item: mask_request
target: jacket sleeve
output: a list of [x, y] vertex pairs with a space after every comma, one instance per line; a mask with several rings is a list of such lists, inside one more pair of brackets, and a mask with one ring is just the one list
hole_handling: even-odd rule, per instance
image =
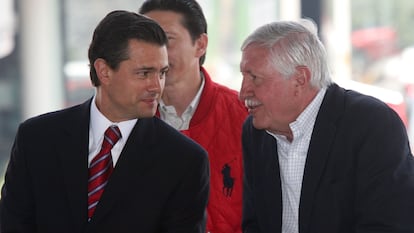
[[414, 232], [414, 222], [412, 218], [414, 215], [414, 163], [404, 125], [395, 112], [390, 109], [377, 108], [372, 111], [367, 119], [371, 118], [370, 122], [366, 122], [368, 129], [361, 137], [363, 137], [357, 150], [356, 199], [355, 207], [356, 209], [356, 227], [355, 232], [367, 233], [370, 232], [375, 232], [379, 233], [384, 232]]
[[30, 175], [27, 167], [25, 158], [26, 154], [25, 147], [28, 142], [28, 137], [25, 137], [21, 126], [20, 126], [14, 143], [12, 147], [11, 154], [5, 177], [4, 184], [1, 191], [2, 197], [0, 203], [0, 233], [16, 232], [23, 233], [35, 232], [35, 216], [33, 194], [30, 181]]

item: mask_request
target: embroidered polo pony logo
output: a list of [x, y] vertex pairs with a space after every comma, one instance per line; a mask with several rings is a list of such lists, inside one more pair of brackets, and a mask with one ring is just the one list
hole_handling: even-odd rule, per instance
[[221, 171], [221, 172], [223, 176], [223, 189], [222, 191], [225, 197], [231, 197], [233, 189], [234, 183], [234, 177], [231, 177], [231, 166], [228, 164], [230, 163], [225, 163]]

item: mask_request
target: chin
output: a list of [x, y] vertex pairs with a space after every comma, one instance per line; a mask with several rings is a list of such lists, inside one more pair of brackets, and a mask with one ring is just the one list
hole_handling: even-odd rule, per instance
[[154, 116], [155, 116], [156, 111], [154, 110], [152, 111], [151, 111], [140, 113], [138, 118], [150, 118]]
[[265, 125], [264, 127], [263, 121], [261, 121], [259, 120], [254, 117], [253, 118], [253, 119], [252, 123], [255, 128], [258, 129], [263, 130], [261, 129], [266, 129]]

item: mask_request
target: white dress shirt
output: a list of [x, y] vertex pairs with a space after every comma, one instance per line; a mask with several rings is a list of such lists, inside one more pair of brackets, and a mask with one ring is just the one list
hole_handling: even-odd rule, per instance
[[324, 96], [327, 89], [322, 89], [295, 121], [290, 124], [293, 135], [293, 139], [290, 143], [285, 136], [268, 132], [271, 135], [276, 138], [277, 144], [277, 150], [279, 162], [282, 193], [282, 202], [283, 206], [282, 211], [282, 233], [298, 233], [299, 218], [298, 220], [300, 198], [304, 169], [309, 145], [316, 118]]
[[120, 131], [122, 136], [119, 140], [114, 146], [111, 151], [113, 162], [114, 168], [119, 158], [121, 153], [121, 152], [130, 134], [137, 121], [137, 119], [130, 120], [116, 123], [109, 120], [99, 111], [96, 105], [95, 100], [96, 97], [94, 97], [91, 104], [90, 113], [89, 143], [88, 167], [92, 160], [99, 152], [101, 148], [103, 142], [104, 134], [108, 127], [112, 125], [117, 125]]

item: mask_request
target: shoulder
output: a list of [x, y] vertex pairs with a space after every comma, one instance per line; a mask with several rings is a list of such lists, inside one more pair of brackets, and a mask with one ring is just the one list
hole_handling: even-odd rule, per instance
[[153, 116], [155, 117], [142, 119], [138, 120], [141, 121], [144, 127], [148, 127], [148, 125], [153, 125], [154, 129], [147, 128], [155, 138], [154, 137], [155, 143], [157, 143], [164, 148], [161, 149], [173, 151], [176, 153], [186, 153], [184, 154], [191, 153], [198, 154], [202, 156], [206, 155], [206, 151], [196, 142], [190, 138], [184, 135], [157, 117]]
[[[372, 96], [368, 95], [352, 90], [343, 88], [336, 85], [332, 85], [328, 89], [318, 115], [317, 123], [322, 124], [329, 122], [344, 130], [349, 134], [353, 134], [353, 137], [366, 137], [366, 135], [374, 135], [374, 137], [393, 135], [392, 134], [402, 136], [405, 132], [405, 126], [402, 120], [396, 112], [384, 102]], [[348, 127], [352, 125], [354, 127]]]
[[379, 119], [389, 119], [400, 120], [398, 114], [387, 104], [381, 100], [377, 98], [354, 90], [337, 87], [336, 90], [332, 96], [336, 95], [343, 96], [342, 102], [344, 110], [346, 115], [350, 115], [370, 121], [375, 121]]
[[[15, 137], [16, 149], [17, 145], [21, 149], [25, 148], [29, 151], [43, 150], [44, 152], [48, 149], [51, 149], [56, 143], [60, 143], [63, 137], [75, 135], [75, 137], [79, 138], [88, 133], [88, 127], [89, 121], [82, 118], [80, 113], [82, 108], [80, 104], [76, 106], [43, 114], [27, 119], [20, 124], [17, 130]], [[87, 114], [85, 119], [89, 119]], [[47, 144], [43, 143], [47, 140]]]
[[42, 130], [59, 128], [63, 126], [67, 126], [73, 124], [77, 124], [79, 118], [82, 114], [82, 112], [88, 116], [89, 112], [89, 102], [85, 102], [85, 103], [78, 105], [42, 114], [29, 118], [21, 123], [19, 129], [30, 129], [37, 130], [42, 129]]
[[382, 101], [370, 95], [364, 94], [360, 92], [350, 89], [346, 89], [335, 84], [332, 84], [327, 90], [325, 97], [325, 102], [330, 103], [348, 108], [360, 108], [373, 110], [376, 109], [381, 109], [383, 110], [390, 109], [390, 107]]

